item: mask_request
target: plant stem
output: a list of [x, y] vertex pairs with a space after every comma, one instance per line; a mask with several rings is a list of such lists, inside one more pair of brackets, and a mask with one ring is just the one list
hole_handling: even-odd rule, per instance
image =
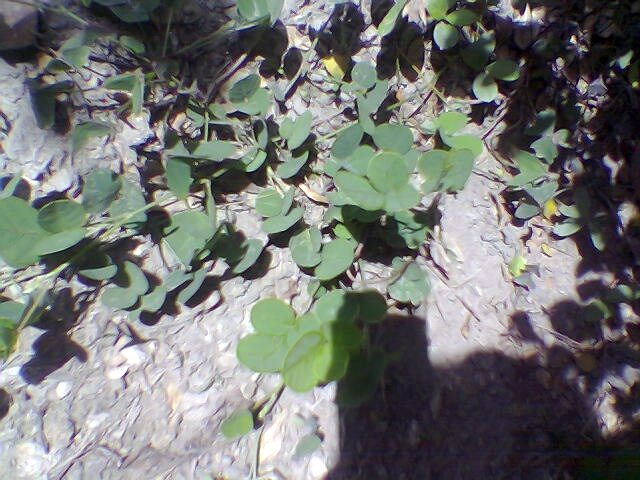
[[174, 5], [172, 4], [169, 10], [168, 18], [167, 19], [167, 23], [164, 36], [162, 48], [161, 55], [164, 58], [166, 55], [167, 50], [170, 31], [174, 12]]

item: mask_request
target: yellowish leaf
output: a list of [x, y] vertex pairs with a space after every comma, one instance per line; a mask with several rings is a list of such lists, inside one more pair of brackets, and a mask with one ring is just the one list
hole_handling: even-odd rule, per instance
[[554, 199], [550, 199], [544, 204], [543, 211], [543, 216], [549, 220], [553, 217], [557, 215], [558, 209], [557, 205]]
[[337, 54], [335, 55], [323, 58], [322, 61], [325, 68], [331, 76], [339, 80], [343, 79], [349, 66], [350, 62], [350, 57], [346, 55]]

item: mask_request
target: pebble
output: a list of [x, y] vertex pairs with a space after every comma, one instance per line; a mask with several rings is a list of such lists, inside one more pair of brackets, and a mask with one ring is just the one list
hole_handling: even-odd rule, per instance
[[56, 385], [55, 392], [56, 396], [58, 399], [62, 399], [66, 397], [68, 395], [72, 388], [72, 382], [62, 381]]
[[325, 478], [328, 472], [328, 469], [325, 463], [318, 455], [315, 455], [310, 459], [308, 468], [309, 474], [312, 479], [320, 479]]
[[47, 455], [43, 446], [32, 442], [21, 442], [15, 446], [14, 455], [11, 463], [14, 469], [15, 478], [33, 480], [46, 479], [51, 460], [49, 455]]

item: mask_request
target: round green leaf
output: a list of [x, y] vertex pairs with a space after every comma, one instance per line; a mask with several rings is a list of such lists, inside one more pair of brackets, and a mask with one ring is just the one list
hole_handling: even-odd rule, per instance
[[34, 264], [39, 259], [35, 248], [41, 240], [49, 236], [48, 232], [41, 228], [37, 220], [38, 212], [25, 201], [15, 197], [0, 198], [0, 255], [7, 264], [18, 268]]
[[256, 74], [252, 74], [246, 77], [245, 77], [234, 84], [229, 91], [228, 97], [230, 102], [235, 103], [243, 102], [251, 98], [258, 90], [260, 86], [260, 77]]
[[515, 62], [511, 60], [501, 59], [492, 63], [487, 66], [487, 71], [493, 78], [506, 81], [516, 81], [519, 77], [519, 65]]
[[341, 161], [341, 166], [345, 169], [357, 175], [364, 176], [366, 175], [369, 164], [376, 152], [373, 148], [368, 145], [361, 145], [350, 156]]
[[167, 185], [178, 198], [183, 199], [187, 197], [192, 182], [191, 171], [191, 164], [188, 160], [180, 158], [168, 157], [165, 169], [165, 177]]
[[235, 274], [241, 274], [253, 266], [256, 262], [264, 250], [264, 246], [261, 240], [257, 239], [248, 239], [243, 242], [242, 248], [244, 252], [242, 259], [230, 270]]
[[418, 161], [417, 166], [419, 173], [421, 174], [425, 181], [421, 187], [423, 192], [428, 193], [439, 191], [442, 187], [442, 179], [446, 172], [446, 164], [448, 156], [448, 152], [443, 150], [432, 150], [422, 155]]
[[275, 298], [268, 298], [262, 300], [255, 304], [251, 311], [250, 318], [252, 324], [258, 333], [269, 335], [285, 335], [291, 328], [295, 326], [296, 320], [295, 312], [287, 303]]
[[256, 210], [264, 217], [273, 217], [281, 214], [281, 212], [283, 205], [283, 199], [281, 195], [273, 189], [264, 189], [256, 196]]
[[483, 150], [483, 146], [482, 139], [473, 135], [457, 135], [455, 136], [443, 136], [444, 143], [453, 149], [461, 150], [464, 149], [470, 150], [475, 156], [479, 156]]
[[273, 234], [283, 232], [287, 230], [297, 223], [298, 221], [302, 219], [304, 211], [301, 208], [297, 207], [290, 211], [287, 215], [280, 215], [266, 219], [263, 223], [262, 226], [263, 231], [268, 234]]
[[446, 135], [452, 135], [456, 133], [463, 128], [467, 124], [469, 120], [467, 116], [459, 112], [452, 111], [443, 113], [437, 118], [436, 123], [438, 130], [442, 133]]
[[355, 82], [361, 87], [366, 90], [374, 86], [377, 80], [377, 75], [376, 70], [374, 66], [367, 62], [358, 62], [353, 68], [351, 74], [351, 79]]
[[460, 27], [470, 25], [477, 22], [480, 18], [480, 15], [468, 9], [462, 8], [461, 9], [455, 10], [445, 16], [445, 20], [451, 24]]
[[84, 225], [85, 217], [85, 213], [83, 207], [79, 203], [69, 200], [57, 200], [46, 205], [38, 211], [38, 222], [42, 228], [52, 233], [56, 233], [80, 227]]
[[385, 150], [389, 150], [403, 154], [409, 151], [413, 143], [413, 136], [410, 129], [404, 125], [390, 124], [381, 124], [376, 127], [373, 135], [373, 139], [378, 148]]
[[449, 0], [425, 0], [424, 4], [429, 14], [433, 19], [438, 20], [442, 20], [451, 6], [453, 2]]
[[392, 152], [382, 152], [372, 158], [367, 170], [367, 175], [374, 188], [383, 193], [402, 188], [409, 182], [409, 172], [403, 157], [396, 153]]
[[99, 122], [90, 121], [81, 123], [75, 126], [72, 136], [72, 149], [75, 153], [82, 148], [88, 143], [90, 139], [97, 137], [108, 135], [112, 132], [113, 128], [111, 125]]
[[267, 90], [263, 89], [258, 89], [250, 98], [243, 102], [232, 104], [236, 111], [249, 115], [258, 115], [263, 114], [270, 108], [270, 102]]
[[18, 335], [17, 326], [9, 320], [4, 318], [0, 318], [0, 359], [6, 359], [13, 351], [17, 343]]
[[540, 214], [541, 210], [539, 206], [530, 204], [531, 203], [522, 202], [517, 208], [514, 213], [514, 216], [519, 219], [523, 219], [524, 220], [529, 219], [539, 214]]
[[475, 78], [473, 82], [472, 89], [475, 97], [484, 102], [492, 102], [498, 94], [498, 89], [497, 85], [491, 76], [484, 72], [480, 72]]
[[322, 332], [330, 343], [349, 351], [353, 351], [357, 350], [362, 346], [363, 336], [361, 328], [353, 322], [349, 322], [335, 321], [323, 325]]
[[75, 228], [73, 229], [52, 234], [38, 242], [35, 247], [35, 252], [39, 255], [47, 255], [65, 250], [79, 243], [85, 236], [85, 228]]
[[352, 154], [359, 145], [364, 133], [362, 127], [358, 124], [353, 124], [339, 134], [333, 144], [331, 150], [333, 157], [340, 159], [346, 158]]
[[95, 214], [104, 212], [115, 199], [121, 187], [121, 179], [108, 169], [99, 169], [92, 172], [84, 179], [82, 205], [86, 212]]
[[99, 281], [106, 280], [115, 276], [118, 270], [117, 266], [113, 262], [109, 256], [100, 252], [93, 253], [90, 257], [83, 259], [78, 273], [82, 276], [89, 279]]
[[390, 296], [399, 302], [404, 303], [410, 303], [414, 305], [420, 304], [427, 296], [430, 290], [430, 283], [425, 272], [416, 264], [412, 262], [408, 265], [402, 264], [399, 265], [396, 271], [400, 274], [396, 279], [389, 283], [387, 289]]
[[457, 28], [447, 23], [443, 22], [439, 22], [435, 27], [433, 33], [433, 38], [436, 44], [441, 50], [445, 50], [449, 49], [453, 47], [458, 43], [460, 36]]
[[213, 161], [221, 161], [226, 159], [235, 157], [237, 153], [237, 148], [233, 143], [226, 141], [216, 140], [212, 140], [207, 142], [200, 142], [190, 157], [206, 159]]
[[27, 305], [23, 303], [11, 301], [4, 301], [0, 303], [0, 318], [7, 320], [16, 325], [19, 324], [26, 309]]
[[235, 412], [223, 421], [220, 426], [220, 430], [223, 436], [229, 439], [237, 438], [245, 435], [251, 431], [254, 427], [254, 423], [253, 414], [247, 409], [242, 409]]
[[321, 236], [319, 230], [314, 227], [310, 227], [291, 237], [289, 243], [289, 247], [293, 259], [299, 267], [308, 268], [316, 266], [321, 261], [320, 249], [321, 245], [320, 244]]
[[124, 272], [128, 280], [126, 287], [134, 292], [138, 295], [143, 295], [149, 290], [149, 282], [143, 270], [136, 264], [130, 261], [124, 261], [123, 268]]
[[332, 290], [318, 299], [313, 306], [313, 312], [318, 319], [322, 324], [339, 321], [342, 322], [351, 322], [355, 319], [359, 312], [359, 302], [354, 300], [351, 294], [347, 294], [341, 290]]
[[333, 279], [347, 270], [352, 265], [354, 258], [354, 249], [352, 243], [345, 239], [338, 238], [324, 245], [321, 253], [322, 257], [320, 264], [315, 269], [315, 274], [318, 279], [322, 281]]
[[482, 70], [484, 67], [487, 61], [495, 49], [496, 44], [492, 32], [487, 32], [482, 35], [474, 42], [462, 49], [461, 54], [463, 61], [472, 68], [476, 70]]
[[408, 0], [396, 0], [394, 4], [385, 16], [380, 23], [378, 27], [378, 34], [382, 37], [387, 35], [392, 32], [394, 28], [398, 18], [401, 14], [404, 7]]
[[334, 182], [339, 189], [344, 194], [358, 206], [365, 210], [373, 211], [381, 209], [384, 204], [384, 197], [377, 191], [373, 188], [367, 179], [349, 172], [343, 171], [339, 171], [334, 178]]
[[258, 149], [253, 151], [245, 157], [241, 159], [241, 162], [244, 166], [244, 172], [250, 173], [258, 170], [264, 163], [267, 158], [267, 153], [262, 150]]
[[[347, 369], [349, 358], [349, 353], [345, 348], [331, 342], [328, 342], [321, 345], [317, 352], [313, 365], [314, 375], [317, 380], [316, 383], [327, 383], [333, 381], [340, 380], [345, 374]], [[362, 332], [354, 325], [348, 325], [360, 333]]]
[[311, 390], [322, 379], [318, 376], [316, 364], [321, 353], [321, 348], [325, 344], [325, 340], [321, 334], [316, 332], [309, 332], [301, 337], [290, 349], [285, 358], [282, 373], [285, 384], [294, 391], [303, 392]]
[[177, 302], [182, 304], [186, 304], [191, 298], [195, 296], [202, 286], [207, 276], [205, 270], [202, 269], [195, 271], [192, 277], [186, 286], [180, 290], [176, 298]]
[[359, 318], [365, 323], [372, 324], [380, 322], [385, 317], [387, 310], [387, 304], [384, 296], [375, 290], [364, 290], [359, 292], [347, 293], [347, 298], [353, 297], [357, 302], [359, 306]]
[[562, 223], [556, 224], [553, 228], [553, 233], [560, 237], [567, 237], [572, 235], [576, 233], [582, 229], [583, 225], [579, 223], [569, 220]]
[[290, 150], [293, 150], [301, 146], [310, 134], [312, 120], [313, 118], [310, 111], [306, 111], [300, 116], [296, 120], [292, 127], [290, 135], [287, 136], [287, 145]]
[[126, 221], [125, 226], [137, 226], [146, 222], [147, 218], [146, 213], [139, 210], [145, 207], [146, 201], [139, 184], [133, 182], [128, 180], [124, 180], [121, 187], [118, 198], [109, 206], [109, 215], [113, 218], [122, 219]]
[[303, 168], [307, 161], [310, 153], [307, 151], [297, 157], [292, 157], [283, 163], [279, 164], [276, 172], [279, 177], [283, 179], [288, 179], [296, 175]]
[[165, 301], [167, 292], [163, 285], [157, 286], [151, 291], [140, 298], [140, 310], [144, 311], [153, 312], [159, 311], [162, 307]]
[[411, 184], [407, 183], [403, 187], [386, 192], [385, 197], [384, 209], [390, 213], [402, 212], [403, 211], [416, 206], [420, 200], [420, 195]]
[[272, 373], [279, 372], [282, 368], [284, 360], [288, 350], [287, 348], [286, 337], [260, 334], [252, 334], [244, 337], [239, 341], [236, 354], [239, 361], [248, 368], [255, 372], [266, 373]]
[[178, 259], [185, 265], [189, 265], [191, 262], [195, 253], [203, 249], [209, 240], [213, 237], [215, 230], [210, 219], [205, 213], [193, 210], [179, 212], [171, 217], [171, 225], [165, 229], [170, 233], [165, 238], [168, 245], [175, 254]]
[[129, 308], [135, 305], [139, 299], [139, 295], [131, 289], [112, 286], [108, 288], [102, 293], [101, 302], [106, 306], [115, 309], [124, 309]]
[[458, 150], [449, 150], [445, 163], [445, 169], [446, 173], [442, 181], [444, 189], [450, 192], [456, 192], [462, 189], [472, 172], [475, 157], [472, 151], [466, 149]]

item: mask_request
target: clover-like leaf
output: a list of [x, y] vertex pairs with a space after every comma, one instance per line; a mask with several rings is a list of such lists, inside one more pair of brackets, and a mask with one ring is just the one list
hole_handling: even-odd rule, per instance
[[14, 350], [17, 344], [18, 334], [17, 324], [5, 318], [0, 317], [0, 359], [3, 360], [7, 358]]
[[38, 242], [35, 247], [35, 252], [41, 256], [63, 251], [77, 244], [85, 238], [85, 228], [79, 227], [51, 234]]
[[34, 81], [30, 83], [30, 93], [32, 106], [36, 119], [39, 128], [44, 129], [50, 129], [55, 123], [56, 98], [59, 94], [70, 92], [74, 86], [73, 82], [69, 81], [64, 81], [49, 85], [41, 85]]
[[491, 102], [498, 96], [498, 88], [493, 78], [487, 72], [480, 72], [475, 78], [472, 85], [472, 89], [475, 97], [484, 102]]
[[305, 392], [310, 390], [317, 385], [322, 378], [318, 373], [318, 368], [317, 364], [322, 346], [327, 342], [319, 332], [309, 332], [304, 335], [294, 344], [286, 355], [282, 371], [283, 378], [286, 385], [293, 390], [299, 392]]
[[156, 312], [160, 310], [164, 304], [166, 298], [167, 290], [163, 285], [159, 285], [155, 287], [149, 292], [140, 297], [140, 311]]
[[493, 78], [506, 81], [516, 81], [519, 77], [519, 67], [517, 63], [511, 60], [503, 59], [499, 59], [492, 63], [487, 66], [487, 71]]
[[214, 161], [220, 161], [234, 157], [237, 153], [236, 146], [231, 142], [219, 140], [211, 140], [211, 141], [199, 143], [194, 151], [192, 156], [196, 158], [201, 158]]
[[364, 133], [362, 128], [359, 124], [355, 124], [348, 127], [337, 136], [331, 148], [331, 152], [334, 157], [339, 159], [343, 159], [348, 157], [356, 150], [359, 145]]
[[341, 160], [340, 163], [341, 167], [359, 176], [365, 176], [372, 158], [376, 153], [374, 149], [368, 145], [361, 145], [351, 155], [346, 158]]
[[359, 85], [362, 89], [367, 90], [375, 85], [377, 79], [377, 75], [376, 70], [374, 66], [367, 62], [359, 62], [354, 65], [351, 73], [351, 77], [353, 81]]
[[365, 210], [373, 211], [381, 209], [384, 204], [384, 199], [383, 195], [374, 189], [367, 179], [349, 172], [343, 171], [339, 171], [334, 178], [334, 182], [339, 189], [343, 193], [358, 206]]
[[81, 276], [91, 280], [100, 281], [109, 279], [115, 276], [118, 270], [117, 265], [115, 265], [110, 257], [102, 252], [91, 251], [88, 256], [83, 258], [80, 263], [78, 272]]
[[392, 213], [400, 212], [416, 206], [420, 199], [420, 195], [411, 184], [407, 183], [400, 188], [392, 189], [385, 193], [384, 208], [387, 212]]
[[231, 271], [235, 274], [241, 274], [253, 266], [257, 261], [264, 250], [264, 246], [261, 240], [257, 239], [246, 239], [241, 246], [243, 253], [243, 257], [237, 264], [232, 267]]
[[185, 304], [195, 296], [201, 288], [205, 281], [207, 276], [207, 272], [203, 269], [199, 269], [189, 276], [191, 277], [186, 285], [184, 285], [178, 293], [176, 297], [178, 303]]
[[378, 387], [387, 362], [384, 353], [378, 350], [372, 350], [368, 352], [362, 352], [351, 356], [347, 370], [345, 375], [339, 386], [337, 397], [337, 403], [342, 407], [349, 408], [358, 406], [367, 400], [374, 394]]
[[353, 322], [359, 313], [360, 303], [354, 299], [352, 295], [340, 290], [332, 290], [319, 298], [315, 303], [313, 307], [313, 312], [321, 324], [336, 322]]
[[236, 353], [238, 360], [248, 368], [256, 372], [265, 373], [273, 373], [278, 372], [282, 369], [284, 360], [288, 350], [287, 340], [285, 336], [275, 336], [263, 334], [251, 334], [244, 337], [239, 341]]
[[0, 198], [0, 257], [8, 264], [17, 268], [28, 266], [37, 262], [38, 258], [37, 244], [51, 234], [43, 229], [38, 222], [38, 211], [23, 200], [15, 197]]
[[527, 152], [518, 149], [511, 157], [515, 163], [519, 171], [519, 173], [507, 184], [512, 187], [522, 187], [546, 175], [547, 173], [541, 161], [533, 155]]
[[256, 74], [252, 74], [243, 78], [235, 83], [228, 92], [228, 98], [231, 103], [240, 103], [249, 100], [258, 90], [260, 86], [260, 76]]
[[287, 334], [288, 330], [294, 327], [296, 323], [296, 316], [291, 306], [281, 300], [274, 298], [266, 298], [258, 302], [253, 306], [250, 316], [251, 322], [257, 332], [261, 334], [278, 336]]
[[465, 149], [469, 150], [477, 157], [483, 152], [483, 144], [482, 139], [474, 135], [454, 135], [450, 136], [442, 135], [442, 139], [445, 144], [453, 149], [460, 150]]
[[532, 143], [531, 147], [534, 151], [537, 157], [544, 159], [547, 163], [551, 163], [555, 160], [558, 155], [558, 149], [551, 136], [543, 136]]
[[461, 55], [464, 62], [469, 66], [477, 71], [483, 69], [487, 61], [495, 49], [496, 43], [492, 32], [486, 32], [479, 37], [476, 41], [468, 45], [461, 50]]
[[264, 189], [256, 196], [256, 209], [262, 216], [267, 218], [280, 215], [283, 207], [283, 198], [275, 189]]
[[460, 8], [451, 12], [445, 16], [445, 20], [451, 24], [460, 27], [474, 24], [480, 20], [480, 15], [468, 9], [464, 8]]
[[258, 89], [252, 96], [241, 102], [233, 103], [234, 110], [248, 115], [255, 115], [264, 114], [268, 109], [270, 105], [269, 96], [267, 90], [263, 89]]
[[82, 191], [82, 205], [87, 212], [95, 214], [104, 212], [116, 198], [122, 184], [120, 177], [116, 175], [108, 169], [97, 169], [89, 174], [84, 180], [84, 185]]
[[[312, 367], [317, 384], [325, 383], [338, 380], [344, 377], [348, 366], [349, 356], [348, 350], [335, 342], [330, 340], [322, 344], [316, 353]], [[361, 331], [355, 325], [350, 324], [346, 325], [353, 328], [356, 333], [361, 334]]]
[[171, 225], [165, 229], [169, 233], [165, 238], [167, 244], [179, 260], [185, 265], [189, 265], [193, 259], [195, 254], [203, 249], [209, 240], [213, 237], [215, 230], [209, 218], [205, 213], [193, 210], [179, 212], [171, 217]]
[[439, 131], [446, 135], [453, 135], [463, 128], [467, 124], [469, 120], [468, 116], [456, 111], [451, 111], [440, 114], [436, 121], [436, 126]]
[[399, 262], [394, 262], [396, 278], [391, 281], [386, 288], [391, 297], [401, 303], [410, 303], [414, 305], [419, 305], [427, 296], [430, 291], [430, 283], [426, 274], [419, 265], [414, 262], [406, 263], [401, 261]]
[[443, 22], [439, 22], [435, 27], [433, 33], [433, 38], [437, 46], [442, 50], [446, 50], [451, 48], [455, 46], [459, 42], [460, 38], [459, 32], [457, 28], [447, 23]]
[[38, 222], [41, 227], [51, 233], [56, 233], [80, 227], [84, 225], [85, 219], [85, 212], [82, 206], [78, 203], [71, 200], [57, 200], [47, 204], [38, 211]]
[[413, 136], [410, 129], [404, 125], [390, 124], [381, 124], [376, 127], [373, 133], [373, 139], [378, 148], [385, 150], [389, 150], [403, 154], [409, 151], [413, 143]]
[[113, 126], [105, 123], [92, 121], [88, 121], [86, 122], [82, 122], [75, 126], [72, 136], [72, 150], [76, 152], [83, 148], [92, 138], [110, 135], [113, 130]]
[[404, 7], [408, 0], [396, 0], [395, 3], [387, 13], [378, 26], [378, 33], [380, 37], [385, 36], [392, 32], [394, 28], [398, 18], [401, 14]]
[[316, 266], [321, 260], [320, 250], [321, 246], [321, 236], [320, 232], [317, 228], [312, 226], [291, 237], [289, 243], [289, 247], [293, 259], [299, 267], [308, 268]]
[[572, 219], [567, 219], [561, 223], [554, 225], [553, 230], [554, 234], [560, 237], [567, 237], [572, 235], [576, 233], [582, 229], [584, 225], [582, 223]]
[[409, 183], [409, 172], [403, 157], [396, 153], [392, 152], [382, 152], [372, 158], [368, 167], [367, 175], [374, 188], [380, 192], [385, 193], [402, 188]]
[[462, 189], [472, 172], [474, 163], [475, 155], [469, 150], [464, 149], [460, 150], [450, 150], [446, 158], [445, 165], [446, 174], [442, 180], [444, 189], [450, 192], [458, 192]]
[[444, 19], [449, 9], [455, 2], [451, 0], [425, 0], [424, 4], [428, 12], [431, 17], [436, 20], [440, 20]]
[[306, 151], [300, 155], [296, 157], [292, 157], [285, 161], [285, 162], [278, 165], [276, 172], [280, 178], [284, 179], [288, 179], [294, 176], [299, 173], [306, 163], [310, 152]]
[[236, 411], [223, 421], [220, 426], [220, 430], [223, 436], [229, 439], [232, 439], [244, 436], [254, 428], [254, 420], [252, 412], [247, 409], [241, 409]]
[[262, 223], [262, 228], [265, 233], [272, 234], [283, 232], [294, 226], [299, 221], [302, 219], [304, 212], [303, 208], [296, 207], [286, 214], [282, 214], [268, 218]]
[[123, 179], [120, 191], [116, 200], [112, 202], [109, 208], [109, 214], [112, 218], [125, 221], [124, 226], [137, 226], [147, 221], [146, 213], [142, 210], [146, 205], [145, 198], [139, 184], [133, 182], [129, 180]]
[[321, 252], [321, 262], [315, 267], [315, 275], [319, 280], [323, 281], [332, 279], [343, 273], [352, 265], [354, 258], [354, 248], [352, 242], [345, 239], [337, 238], [324, 245]]
[[287, 145], [290, 150], [293, 150], [302, 145], [309, 135], [311, 130], [311, 125], [313, 118], [310, 111], [306, 111], [296, 119], [292, 126], [291, 130], [285, 137], [287, 140]]
[[165, 176], [167, 185], [179, 199], [184, 199], [188, 195], [192, 181], [191, 172], [191, 164], [188, 160], [181, 158], [176, 158], [168, 157], [165, 169]]
[[387, 304], [383, 295], [376, 290], [371, 289], [354, 292], [348, 292], [346, 295], [347, 302], [356, 302], [359, 307], [359, 311], [358, 316], [363, 323], [372, 324], [378, 323], [383, 320], [387, 312]]
[[417, 166], [419, 172], [425, 181], [421, 186], [421, 190], [425, 193], [429, 193], [441, 190], [442, 188], [442, 179], [445, 177], [448, 154], [449, 153], [443, 150], [436, 149], [423, 154], [418, 161]]

